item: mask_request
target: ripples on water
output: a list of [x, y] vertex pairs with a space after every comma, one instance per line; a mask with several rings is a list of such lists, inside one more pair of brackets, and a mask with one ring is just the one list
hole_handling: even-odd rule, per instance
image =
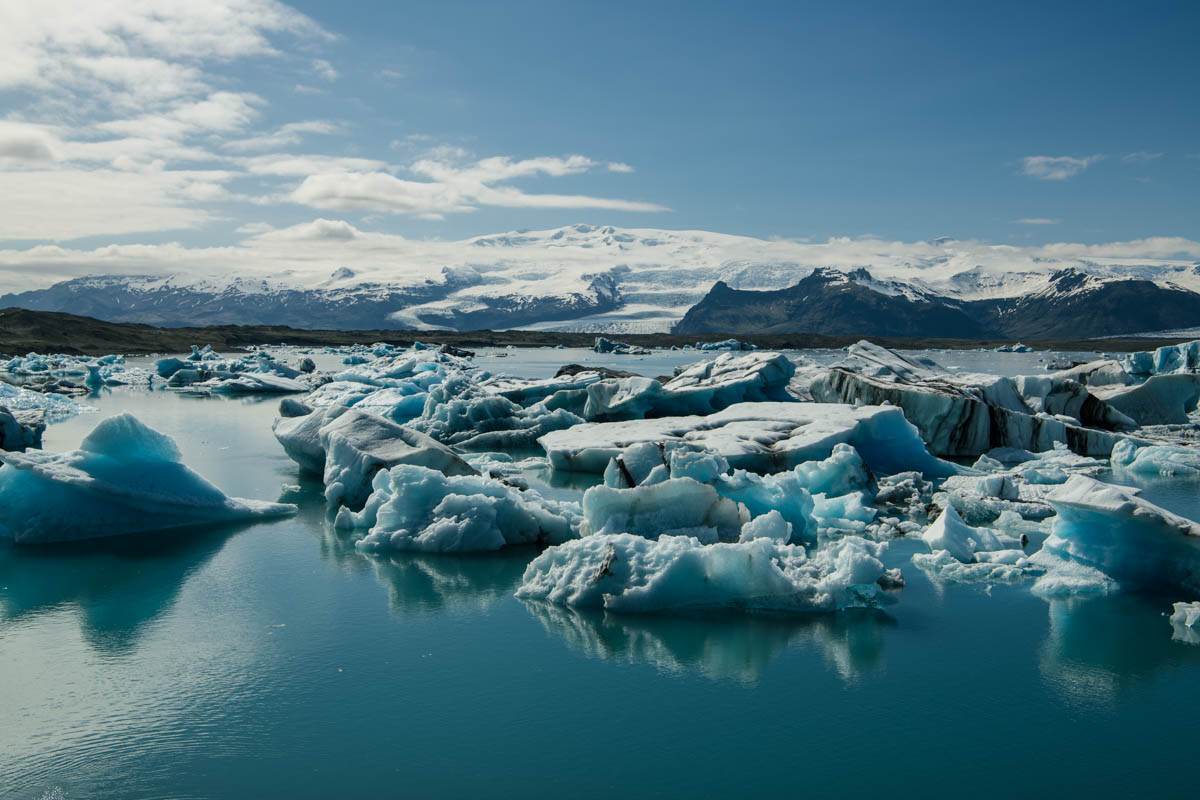
[[[1045, 602], [1022, 586], [938, 586], [909, 565], [898, 603], [886, 610], [809, 617], [716, 615], [678, 617], [624, 616], [516, 601], [512, 596], [533, 550], [464, 557], [418, 555], [364, 556], [326, 519], [319, 481], [301, 478], [269, 434], [274, 401], [208, 400], [124, 390], [92, 400], [102, 415], [125, 409], [178, 438], [187, 462], [230, 494], [275, 500], [284, 484], [300, 484], [298, 517], [248, 526], [97, 542], [70, 548], [0, 548], [0, 797], [37, 798], [59, 785], [69, 798], [160, 797], [552, 796], [915, 793], [937, 796], [1004, 796], [1070, 780], [1071, 794], [1190, 796], [1193, 729], [1200, 707], [1200, 648], [1175, 642], [1163, 613], [1174, 599], [1133, 596]], [[1146, 497], [1193, 518], [1200, 517], [1200, 481], [1147, 482]], [[490, 361], [495, 368], [549, 375], [563, 361], [593, 358], [577, 351], [538, 351]], [[100, 416], [90, 415], [50, 428], [47, 448], [71, 449]], [[676, 354], [622, 367], [664, 373], [685, 357]], [[900, 540], [887, 556], [902, 567], [920, 543]], [[990, 354], [984, 360], [1020, 368], [1023, 354]], [[556, 481], [552, 491], [566, 497], [583, 490], [580, 481]]]

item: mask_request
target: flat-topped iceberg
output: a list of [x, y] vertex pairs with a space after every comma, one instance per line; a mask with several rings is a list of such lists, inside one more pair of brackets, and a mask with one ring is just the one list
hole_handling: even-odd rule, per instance
[[829, 458], [838, 443], [852, 444], [869, 470], [882, 475], [917, 469], [928, 477], [943, 477], [958, 473], [960, 469], [929, 454], [915, 427], [906, 420], [902, 411], [895, 407], [813, 403], [759, 402], [737, 404], [707, 416], [684, 416], [622, 422], [589, 423], [546, 434], [538, 439], [554, 470], [603, 473], [610, 460], [630, 446], [644, 442], [678, 444], [719, 454], [732, 467], [762, 473], [791, 469], [801, 463]]
[[335, 522], [339, 528], [370, 530], [356, 545], [363, 551], [481, 552], [518, 544], [558, 544], [577, 535], [580, 520], [575, 506], [546, 500], [534, 491], [523, 491], [488, 477], [476, 476], [448, 476], [438, 471], [414, 465], [399, 465], [375, 474], [370, 496], [360, 513], [342, 508]]
[[146, 426], [127, 412], [102, 421], [83, 441], [79, 450], [63, 453], [0, 454], [0, 494], [5, 498], [0, 507], [0, 534], [21, 543], [42, 543], [80, 540], [155, 530], [285, 515], [296, 512], [292, 505], [227, 497], [220, 489], [184, 465], [174, 439]]
[[887, 578], [880, 556], [887, 545], [849, 536], [810, 553], [802, 546], [783, 544], [766, 535], [740, 542], [705, 545], [690, 536], [664, 536], [654, 540], [629, 534], [590, 535], [546, 550], [528, 565], [516, 597], [578, 607], [600, 607], [613, 612], [691, 612], [722, 608], [800, 612], [817, 612], [859, 607], [880, 607], [892, 601], [879, 584]]

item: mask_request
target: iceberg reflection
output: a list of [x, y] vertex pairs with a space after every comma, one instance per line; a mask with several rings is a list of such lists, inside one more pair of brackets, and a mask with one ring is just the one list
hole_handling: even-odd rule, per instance
[[1159, 673], [1187, 665], [1200, 667], [1200, 648], [1187, 646], [1173, 637], [1174, 629], [1168, 618], [1173, 603], [1167, 599], [1123, 593], [1111, 596], [1084, 598], [1054, 599], [1049, 602], [1049, 630], [1041, 651], [1040, 668], [1044, 677], [1066, 698], [1079, 700], [1114, 699], [1129, 689], [1151, 681]]
[[76, 607], [83, 638], [96, 650], [113, 656], [131, 653], [149, 624], [172, 607], [184, 583], [222, 549], [232, 530], [245, 527], [244, 523], [191, 531], [157, 532], [58, 545], [23, 547], [0, 541], [0, 630], [14, 623], [61, 611], [65, 607]]
[[664, 673], [676, 675], [699, 674], [712, 679], [731, 679], [749, 683], [756, 682], [772, 661], [789, 648], [815, 643], [828, 664], [844, 680], [851, 683], [871, 674], [882, 672], [885, 665], [883, 629], [893, 621], [885, 613], [868, 609], [854, 609], [836, 613], [793, 616], [726, 613], [691, 617], [611, 614], [600, 610], [570, 608], [534, 601], [523, 603], [551, 634], [563, 639], [569, 648], [590, 658], [627, 663], [649, 663]]

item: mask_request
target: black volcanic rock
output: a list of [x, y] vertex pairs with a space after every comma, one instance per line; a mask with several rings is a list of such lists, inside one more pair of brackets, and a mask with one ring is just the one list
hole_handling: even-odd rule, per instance
[[719, 281], [701, 301], [691, 309], [673, 329], [676, 334], [722, 333], [803, 333], [975, 339], [989, 337], [993, 332], [964, 309], [964, 304], [924, 292], [909, 291], [895, 294], [886, 294], [857, 281], [870, 281], [870, 275], [863, 269], [847, 275], [835, 270], [819, 269], [790, 288], [772, 291], [736, 290]]

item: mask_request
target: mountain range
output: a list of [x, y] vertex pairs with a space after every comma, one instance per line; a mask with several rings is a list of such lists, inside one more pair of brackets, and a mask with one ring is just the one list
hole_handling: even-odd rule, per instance
[[[411, 241], [391, 236], [384, 241], [339, 222], [320, 221], [264, 234], [244, 248], [228, 248], [199, 263], [148, 265], [115, 249], [105, 255], [109, 273], [68, 279], [46, 287], [0, 296], [0, 306], [81, 314], [106, 320], [170, 326], [257, 324], [339, 329], [532, 329], [610, 333], [813, 333], [966, 338], [1017, 338], [1092, 337], [1200, 326], [1200, 263], [1166, 258], [1099, 257], [1087, 245], [1019, 248], [943, 239], [904, 244], [873, 239], [837, 239], [822, 243], [760, 239], [707, 232], [578, 225], [543, 231], [521, 231], [450, 242]], [[286, 237], [310, 237], [302, 258], [287, 263], [268, 249]], [[265, 254], [252, 265], [235, 260]]]

